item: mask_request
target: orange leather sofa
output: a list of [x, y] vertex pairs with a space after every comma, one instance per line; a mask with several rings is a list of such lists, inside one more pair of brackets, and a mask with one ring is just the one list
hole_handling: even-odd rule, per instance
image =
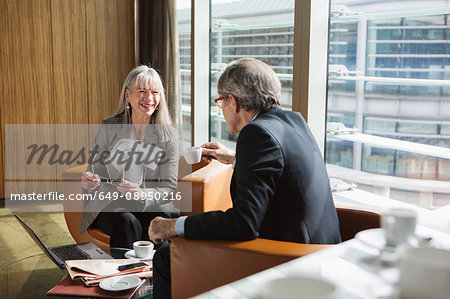
[[[185, 298], [197, 295], [212, 289], [245, 277], [296, 258], [327, 248], [335, 245], [303, 244], [270, 240], [258, 238], [254, 240], [242, 242], [226, 241], [186, 240], [182, 238], [172, 240], [171, 249], [171, 264], [172, 298]], [[362, 230], [380, 227], [380, 215], [372, 212], [341, 208], [337, 208], [340, 224], [341, 236], [343, 241], [353, 238], [356, 233]]]
[[[196, 164], [192, 165], [187, 164], [183, 156], [180, 156], [178, 174], [178, 189], [185, 200], [180, 200], [181, 215], [189, 215], [189, 214], [221, 209], [227, 209], [231, 204], [229, 189], [229, 184], [232, 173], [231, 165], [224, 165], [216, 161], [209, 163], [202, 161]], [[80, 235], [80, 225], [84, 203], [80, 200], [66, 200], [64, 203], [64, 214], [67, 226], [73, 238], [77, 243], [92, 242], [100, 247], [109, 247], [109, 236], [98, 229], [89, 229]], [[68, 169], [63, 172], [62, 181], [62, 190], [66, 197], [70, 194], [82, 194], [81, 177], [87, 166], [87, 164]], [[191, 203], [190, 198], [192, 198], [192, 206]]]

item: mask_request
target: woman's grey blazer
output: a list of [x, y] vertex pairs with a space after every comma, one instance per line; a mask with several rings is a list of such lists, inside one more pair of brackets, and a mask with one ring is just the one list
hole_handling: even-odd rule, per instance
[[[170, 127], [173, 136], [167, 141], [158, 132], [158, 127], [163, 125], [148, 125], [142, 143], [157, 147], [163, 150], [163, 154], [155, 169], [144, 167], [144, 192], [158, 193], [163, 194], [170, 194], [162, 201], [163, 196], [159, 196], [160, 200], [155, 200], [153, 195], [153, 200], [133, 200], [127, 201], [123, 199], [130, 211], [151, 212], [162, 212], [171, 217], [179, 214], [179, 210], [175, 208], [170, 200], [171, 196], [175, 197], [177, 186], [178, 167], [179, 153], [176, 133], [174, 128]], [[98, 162], [100, 154], [106, 152], [110, 153], [118, 141], [124, 138], [130, 138], [132, 126], [123, 123], [123, 115], [118, 114], [111, 117], [104, 119], [95, 138], [95, 144], [97, 148], [97, 154], [89, 160], [95, 163], [90, 163], [87, 170], [92, 171], [92, 167], [95, 173], [102, 177], [106, 177], [112, 179], [122, 179], [122, 172], [118, 171], [111, 167], [106, 167], [105, 163]], [[83, 233], [94, 221], [98, 214], [114, 201], [105, 199], [100, 200], [98, 195], [113, 194], [117, 195], [121, 193], [112, 185], [103, 183], [94, 191], [88, 192], [94, 194], [96, 190], [97, 198], [85, 202], [84, 210], [80, 226], [80, 232]]]

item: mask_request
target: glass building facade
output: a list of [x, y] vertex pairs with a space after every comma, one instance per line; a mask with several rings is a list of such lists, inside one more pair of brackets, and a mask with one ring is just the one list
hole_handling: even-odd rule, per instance
[[[337, 177], [348, 170], [353, 170], [344, 179], [358, 178], [361, 172], [373, 174], [381, 187], [387, 187], [383, 195], [432, 209], [450, 203], [450, 191], [433, 192], [423, 191], [428, 180], [450, 185], [450, 157], [421, 153], [422, 145], [433, 145], [438, 152], [440, 148], [450, 148], [450, 46], [448, 38], [450, 31], [449, 17], [450, 9], [445, 1], [330, 0], [331, 10], [329, 33], [329, 68], [327, 110], [327, 123], [341, 123], [348, 128], [356, 128], [360, 134], [380, 137], [387, 143], [376, 146], [368, 142], [328, 135], [326, 139], [325, 158], [327, 163], [334, 166], [329, 169], [329, 175]], [[229, 133], [225, 121], [212, 100], [217, 97], [216, 82], [226, 64], [242, 57], [254, 57], [267, 63], [277, 72], [283, 87], [281, 103], [284, 109], [292, 109], [292, 86], [294, 35], [294, 1], [262, 1], [248, 0], [219, 3], [212, 1], [212, 14], [210, 40], [211, 54], [211, 103], [210, 116], [211, 138], [232, 147], [237, 137]], [[190, 107], [190, 20], [186, 9], [179, 11], [180, 49], [183, 90], [183, 113], [185, 121], [189, 119]], [[394, 143], [398, 141], [412, 142], [409, 151], [401, 150]], [[356, 182], [359, 187], [370, 191], [375, 189], [365, 182]], [[391, 184], [389, 177], [406, 179]], [[420, 200], [426, 197], [426, 203]]]

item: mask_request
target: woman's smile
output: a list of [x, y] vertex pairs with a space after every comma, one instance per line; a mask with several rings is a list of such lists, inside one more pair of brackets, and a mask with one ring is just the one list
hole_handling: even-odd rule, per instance
[[127, 92], [127, 100], [131, 106], [132, 112], [133, 117], [144, 117], [146, 118], [151, 117], [154, 112], [157, 108], [160, 100], [160, 94], [158, 91], [154, 90], [149, 86], [145, 87], [137, 87], [132, 90]]

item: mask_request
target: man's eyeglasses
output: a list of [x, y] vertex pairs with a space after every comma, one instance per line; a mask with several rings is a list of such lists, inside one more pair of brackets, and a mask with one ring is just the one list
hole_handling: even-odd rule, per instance
[[223, 105], [223, 100], [226, 98], [223, 96], [222, 96], [218, 97], [218, 98], [214, 100], [217, 106], [221, 109], [222, 109]]

